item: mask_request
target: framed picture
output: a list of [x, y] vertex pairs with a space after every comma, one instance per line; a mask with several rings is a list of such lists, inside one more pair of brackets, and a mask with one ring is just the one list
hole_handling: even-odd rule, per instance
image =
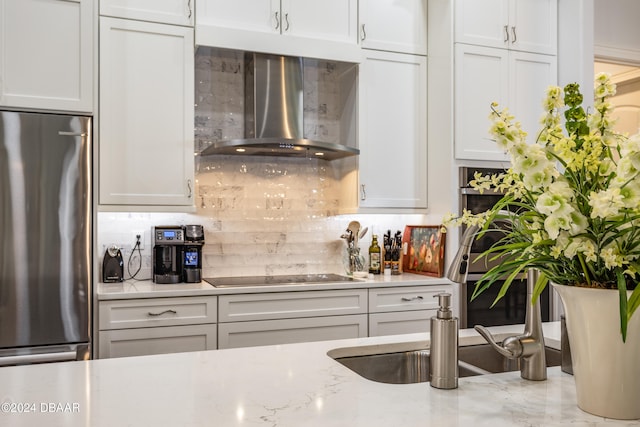
[[403, 250], [403, 271], [406, 272], [427, 275], [437, 277], [442, 277], [444, 273], [444, 259], [446, 236], [446, 229], [441, 225], [407, 225], [404, 230], [402, 252]]

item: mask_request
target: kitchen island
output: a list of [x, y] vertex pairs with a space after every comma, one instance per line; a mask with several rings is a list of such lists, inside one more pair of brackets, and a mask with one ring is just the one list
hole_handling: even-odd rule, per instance
[[[548, 381], [535, 382], [522, 380], [517, 372], [461, 378], [456, 390], [436, 390], [427, 383], [399, 385], [377, 383], [363, 378], [329, 357], [326, 352], [337, 349], [344, 353], [357, 353], [359, 347], [415, 344], [419, 346], [427, 345], [428, 334], [403, 335], [246, 348], [0, 368], [0, 426], [247, 426], [251, 425], [290, 426], [561, 426], [570, 424], [576, 426], [640, 425], [640, 421], [615, 421], [592, 416], [577, 408], [573, 376], [560, 372], [560, 367], [548, 368]], [[545, 325], [548, 346], [558, 346], [559, 326], [554, 323]], [[464, 330], [460, 332], [460, 345], [482, 342], [474, 330]], [[493, 331], [499, 334], [510, 328], [521, 333], [522, 326], [497, 328]]]

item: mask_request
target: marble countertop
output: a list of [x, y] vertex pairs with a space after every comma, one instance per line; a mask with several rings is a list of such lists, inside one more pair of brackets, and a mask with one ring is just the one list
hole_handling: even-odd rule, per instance
[[99, 300], [106, 300], [140, 298], [171, 297], [214, 295], [249, 293], [299, 291], [368, 288], [395, 286], [418, 286], [448, 284], [453, 283], [446, 279], [408, 273], [404, 273], [396, 276], [380, 275], [375, 276], [371, 275], [365, 279], [358, 279], [353, 281], [316, 284], [295, 284], [251, 286], [221, 288], [217, 288], [204, 281], [197, 283], [163, 284], [157, 284], [149, 280], [130, 280], [120, 283], [99, 283], [97, 289], [97, 296]]
[[[364, 379], [329, 357], [326, 352], [339, 348], [343, 351], [357, 352], [359, 347], [425, 345], [429, 334], [406, 335], [187, 353], [0, 368], [0, 425], [7, 426], [191, 426], [248, 426], [252, 425], [283, 426], [498, 426], [640, 426], [640, 421], [626, 422], [607, 420], [587, 414], [577, 408], [573, 377], [555, 368], [548, 368], [548, 380], [539, 382], [523, 381], [517, 372], [462, 378], [456, 390], [436, 390], [427, 383], [396, 385], [377, 383]], [[460, 344], [481, 341], [474, 330], [462, 330]], [[521, 327], [511, 327], [513, 331], [521, 332]]]

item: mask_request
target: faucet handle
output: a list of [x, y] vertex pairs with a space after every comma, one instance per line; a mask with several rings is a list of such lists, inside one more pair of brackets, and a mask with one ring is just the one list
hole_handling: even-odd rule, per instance
[[477, 325], [473, 327], [498, 353], [510, 359], [518, 358], [522, 355], [523, 351], [522, 343], [520, 341], [518, 337], [509, 337], [504, 340], [503, 345], [498, 344], [488, 329], [481, 325]]

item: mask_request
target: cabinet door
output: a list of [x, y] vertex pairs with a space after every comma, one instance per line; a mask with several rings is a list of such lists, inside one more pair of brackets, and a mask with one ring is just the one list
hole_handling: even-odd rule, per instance
[[544, 113], [542, 103], [548, 86], [557, 84], [557, 62], [555, 56], [518, 52], [510, 52], [509, 91], [509, 110], [521, 124], [523, 129], [528, 135], [527, 139], [528, 143], [534, 143], [541, 128], [540, 119]]
[[557, 0], [510, 0], [509, 16], [510, 48], [516, 50], [555, 55], [557, 52]]
[[126, 205], [193, 206], [194, 150], [193, 146], [194, 130], [194, 59], [193, 28], [101, 17], [100, 22], [100, 204]]
[[413, 287], [400, 287], [377, 289], [369, 289], [369, 313], [391, 312], [425, 310], [434, 310], [438, 308], [438, 300], [436, 296], [441, 293], [447, 292], [451, 294], [454, 293], [452, 285], [429, 285], [431, 286]]
[[391, 208], [426, 208], [427, 204], [427, 149], [426, 114], [427, 94], [426, 84], [427, 76], [426, 57], [421, 56], [375, 51], [365, 51], [365, 60], [360, 66], [360, 103], [359, 147], [361, 152], [359, 162], [360, 207]]
[[306, 342], [367, 337], [367, 314], [336, 316], [258, 321], [224, 323], [219, 325], [219, 349]]
[[214, 27], [248, 31], [255, 33], [280, 33], [280, 0], [236, 0], [232, 1], [224, 0], [196, 0], [197, 11], [196, 24], [200, 30], [201, 27]]
[[378, 0], [360, 2], [360, 35], [362, 47], [366, 48], [422, 55], [427, 55], [427, 0]]
[[212, 350], [217, 349], [217, 326], [213, 324], [201, 325], [179, 326], [152, 328], [130, 329], [99, 331], [98, 358], [107, 358], [162, 354], [181, 352]]
[[509, 158], [497, 146], [489, 134], [490, 122], [488, 118], [491, 111], [490, 107], [492, 102], [498, 102], [503, 108], [507, 107], [508, 97], [509, 66], [507, 50], [468, 45], [457, 43], [455, 47], [455, 132], [454, 136], [455, 154], [456, 159], [505, 161]]
[[349, 290], [338, 290], [270, 293], [227, 295], [219, 295], [219, 321], [224, 322], [293, 318], [367, 313], [367, 291], [363, 289], [351, 289]]
[[192, 26], [194, 15], [194, 4], [195, 0], [100, 0], [100, 15], [170, 24]]
[[454, 25], [455, 31], [455, 42], [472, 44], [493, 47], [508, 47], [510, 38], [509, 23], [509, 0], [455, 0], [455, 20]]
[[282, 6], [280, 0], [197, 0], [196, 33], [196, 41], [197, 45], [275, 54], [355, 62], [360, 62], [360, 49], [357, 43], [357, 0], [331, 0], [320, 2], [313, 0], [283, 0]]
[[357, 22], [358, 4], [357, 0], [325, 0], [321, 2], [314, 0], [282, 0], [282, 20], [281, 24], [282, 34], [308, 38], [322, 39], [347, 43], [357, 45]]
[[91, 112], [93, 108], [93, 8], [94, 0], [0, 0], [0, 106], [85, 112]]
[[434, 310], [424, 310], [401, 312], [375, 313], [369, 315], [369, 336], [378, 336], [430, 332], [430, 321], [431, 317], [436, 315], [437, 311], [435, 308]]

